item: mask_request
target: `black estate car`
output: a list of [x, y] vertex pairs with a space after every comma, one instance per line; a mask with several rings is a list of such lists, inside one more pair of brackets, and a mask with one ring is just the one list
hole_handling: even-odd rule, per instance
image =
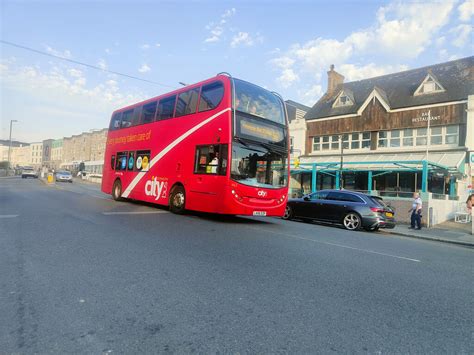
[[363, 228], [369, 231], [374, 231], [380, 228], [395, 228], [394, 210], [383, 202], [382, 198], [361, 193], [345, 190], [323, 190], [307, 195], [300, 198], [289, 199], [283, 219], [289, 219], [296, 218], [306, 220], [313, 220], [341, 224], [348, 230], [358, 230]]

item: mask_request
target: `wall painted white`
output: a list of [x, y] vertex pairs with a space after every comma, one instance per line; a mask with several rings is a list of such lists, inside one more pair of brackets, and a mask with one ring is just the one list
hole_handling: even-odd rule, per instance
[[295, 158], [301, 155], [304, 155], [305, 153], [306, 131], [307, 129], [306, 121], [298, 111], [301, 111], [304, 116], [304, 111], [298, 110], [297, 111], [296, 119], [292, 120], [289, 124], [289, 129], [290, 135], [293, 139], [293, 152], [291, 155], [292, 158]]

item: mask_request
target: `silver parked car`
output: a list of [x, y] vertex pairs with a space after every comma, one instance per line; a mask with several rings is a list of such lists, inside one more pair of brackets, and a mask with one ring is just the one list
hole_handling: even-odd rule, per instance
[[71, 172], [67, 171], [60, 171], [56, 172], [56, 181], [59, 182], [67, 182], [71, 183], [73, 182], [73, 178]]

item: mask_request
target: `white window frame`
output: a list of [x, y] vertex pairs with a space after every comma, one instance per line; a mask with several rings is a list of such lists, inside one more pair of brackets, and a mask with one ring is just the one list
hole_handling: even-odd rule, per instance
[[[431, 147], [456, 146], [459, 144], [459, 132], [460, 130], [459, 125], [448, 125], [446, 126], [438, 126], [430, 127], [430, 131], [428, 133], [428, 127], [421, 127], [398, 129], [387, 131], [379, 131], [377, 134], [377, 149], [388, 150], [393, 149], [397, 150], [401, 149], [418, 148], [426, 148], [427, 144]], [[437, 144], [433, 144], [433, 137], [441, 137], [441, 143]], [[392, 146], [391, 139], [400, 141], [400, 146]], [[452, 133], [448, 133], [448, 127], [457, 127]], [[456, 137], [453, 143], [448, 143], [448, 137]], [[392, 136], [392, 132], [400, 132], [399, 137]], [[425, 144], [418, 144], [417, 140], [425, 139]], [[433, 134], [433, 131], [437, 131], [441, 129], [441, 133]], [[411, 140], [412, 144], [406, 144], [406, 140]], [[381, 142], [385, 142], [385, 146], [383, 148], [380, 144]], [[386, 137], [381, 137], [381, 133], [385, 133]], [[427, 134], [420, 134], [425, 130]], [[406, 133], [412, 134], [410, 136]]]
[[[348, 133], [342, 134], [342, 143], [344, 146], [344, 150], [363, 151], [370, 150], [371, 146], [371, 132], [355, 132], [353, 133]], [[313, 137], [312, 144], [312, 152], [318, 152], [339, 151], [341, 147], [340, 145], [341, 141], [340, 135], [336, 134], [337, 135], [331, 135], [317, 136]], [[352, 148], [352, 142], [358, 142], [359, 148]], [[358, 139], [353, 139], [353, 135], [358, 134]], [[368, 145], [362, 148], [364, 142], [368, 143]], [[364, 133], [367, 135], [368, 133], [368, 138], [364, 138]], [[328, 148], [324, 150], [324, 146], [327, 146]]]

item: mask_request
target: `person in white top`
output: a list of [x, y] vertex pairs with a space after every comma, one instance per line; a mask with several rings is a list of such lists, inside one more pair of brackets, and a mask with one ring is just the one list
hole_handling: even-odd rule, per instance
[[211, 173], [216, 174], [218, 169], [219, 161], [219, 154], [220, 153], [216, 152], [214, 157], [209, 164], [210, 167], [211, 165]]
[[414, 200], [413, 201], [412, 207], [409, 212], [411, 212], [411, 225], [410, 229], [414, 229], [421, 230], [422, 205], [422, 201], [419, 194], [415, 192], [413, 196]]

